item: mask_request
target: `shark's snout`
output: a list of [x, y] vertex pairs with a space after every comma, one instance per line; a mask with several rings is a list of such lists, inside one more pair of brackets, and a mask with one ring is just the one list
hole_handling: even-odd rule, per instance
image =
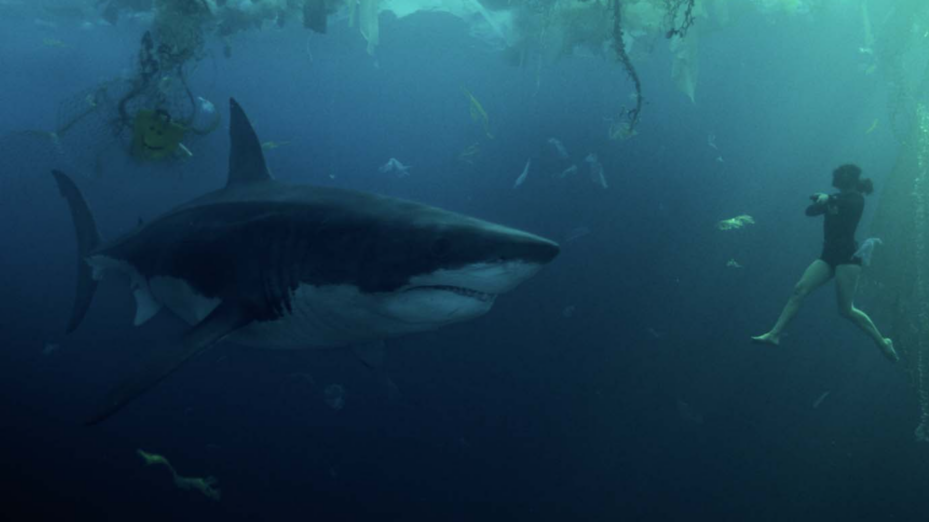
[[560, 246], [556, 243], [541, 237], [530, 235], [530, 236], [522, 238], [510, 247], [513, 250], [515, 258], [524, 260], [526, 262], [544, 265], [552, 261], [560, 253]]

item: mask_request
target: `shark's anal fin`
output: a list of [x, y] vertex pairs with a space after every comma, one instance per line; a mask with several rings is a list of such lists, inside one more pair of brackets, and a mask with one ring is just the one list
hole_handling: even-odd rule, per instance
[[226, 302], [218, 307], [202, 321], [187, 332], [180, 342], [160, 347], [155, 354], [136, 375], [115, 389], [108, 395], [105, 406], [97, 414], [87, 421], [86, 425], [94, 425], [110, 417], [131, 401], [153, 387], [180, 367], [192, 357], [205, 351], [234, 331], [248, 324], [250, 320], [240, 307]]
[[267, 167], [260, 142], [255, 131], [241, 107], [234, 99], [230, 99], [230, 141], [229, 170], [226, 188], [231, 188], [241, 185], [272, 180], [272, 177]]

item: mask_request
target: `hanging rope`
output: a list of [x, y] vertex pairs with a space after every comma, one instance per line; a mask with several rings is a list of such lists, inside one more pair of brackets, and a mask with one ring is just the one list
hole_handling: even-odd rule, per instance
[[[622, 129], [615, 133], [617, 137], [628, 138], [635, 134], [635, 128], [638, 122], [643, 102], [641, 82], [635, 69], [625, 49], [622, 26], [622, 0], [615, 0], [613, 4], [613, 30], [614, 48], [619, 60], [625, 69], [628, 75], [635, 85], [635, 106], [630, 109], [623, 109], [622, 121], [620, 123]], [[615, 134], [611, 128], [611, 137]]]

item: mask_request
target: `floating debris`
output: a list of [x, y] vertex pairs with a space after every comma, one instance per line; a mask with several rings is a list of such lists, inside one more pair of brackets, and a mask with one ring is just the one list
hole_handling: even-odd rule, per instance
[[867, 238], [853, 255], [853, 257], [858, 257], [864, 266], [870, 266], [871, 260], [874, 250], [878, 245], [882, 245], [882, 240], [878, 238]]
[[478, 158], [481, 152], [480, 143], [476, 142], [463, 149], [459, 154], [458, 159], [463, 162], [473, 164], [475, 159]]
[[286, 145], [290, 143], [290, 141], [274, 142], [276, 141], [266, 141], [261, 144], [262, 149], [269, 150], [273, 150], [281, 147]]
[[340, 384], [331, 384], [325, 388], [325, 401], [333, 410], [340, 411], [345, 406], [344, 389]]
[[703, 414], [687, 403], [681, 400], [677, 400], [677, 407], [680, 418], [685, 421], [696, 424], [703, 424], [704, 420]]
[[568, 159], [569, 156], [567, 151], [562, 142], [558, 138], [551, 137], [546, 141], [555, 148], [556, 152], [561, 159]]
[[604, 170], [602, 165], [598, 160], [597, 156], [593, 153], [589, 153], [585, 158], [585, 162], [587, 162], [589, 166], [590, 176], [592, 182], [605, 189], [609, 187], [604, 175]]
[[817, 409], [828, 396], [830, 395], [831, 391], [826, 391], [823, 393], [813, 402], [812, 407], [813, 409]]
[[395, 173], [396, 176], [400, 178], [407, 177], [412, 166], [404, 165], [399, 161], [392, 157], [383, 165], [379, 169], [379, 173]]
[[472, 121], [481, 123], [485, 134], [488, 139], [493, 139], [494, 137], [490, 130], [489, 117], [482, 105], [467, 88], [462, 88], [463, 91], [469, 101], [469, 111]]
[[527, 162], [522, 172], [519, 177], [515, 181], [513, 187], [515, 189], [522, 185], [525, 181], [528, 175], [531, 162], [531, 157]]
[[571, 165], [571, 166], [564, 170], [560, 173], [553, 176], [557, 179], [564, 179], [571, 176], [575, 175], [579, 168], [575, 165]]
[[219, 501], [221, 498], [221, 491], [214, 487], [218, 482], [215, 477], [209, 476], [204, 478], [194, 477], [186, 477], [180, 476], [166, 458], [157, 454], [150, 454], [138, 448], [137, 453], [144, 460], [146, 465], [162, 465], [168, 468], [171, 472], [173, 476], [175, 484], [178, 488], [186, 490], [197, 490], [212, 500]]
[[580, 226], [573, 229], [565, 236], [564, 242], [569, 243], [588, 235], [591, 233], [590, 229], [584, 226]]
[[43, 38], [43, 45], [54, 48], [65, 48], [69, 47], [67, 44], [60, 40], [52, 38]]
[[720, 221], [716, 224], [718, 229], [724, 231], [733, 230], [742, 228], [746, 225], [755, 224], [754, 219], [748, 215], [740, 215], [730, 219]]

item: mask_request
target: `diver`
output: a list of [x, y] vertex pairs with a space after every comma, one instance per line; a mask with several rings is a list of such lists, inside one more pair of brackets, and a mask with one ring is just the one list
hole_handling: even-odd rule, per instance
[[834, 277], [836, 281], [836, 294], [839, 313], [851, 321], [870, 337], [887, 358], [895, 362], [899, 359], [891, 339], [884, 337], [866, 314], [854, 306], [853, 302], [861, 270], [862, 261], [858, 254], [854, 235], [864, 209], [864, 195], [873, 193], [873, 185], [870, 179], [860, 179], [861, 169], [855, 165], [847, 164], [834, 169], [832, 186], [840, 190], [837, 194], [815, 194], [810, 198], [813, 202], [806, 210], [806, 216], [824, 215], [824, 242], [822, 254], [804, 272], [773, 328], [765, 334], [752, 337], [754, 342], [778, 345], [782, 334], [799, 309], [805, 297]]

